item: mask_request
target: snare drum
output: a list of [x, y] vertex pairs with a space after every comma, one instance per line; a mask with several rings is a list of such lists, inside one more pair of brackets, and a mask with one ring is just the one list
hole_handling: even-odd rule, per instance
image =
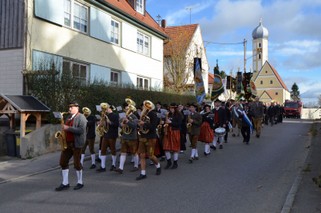
[[220, 128], [216, 128], [215, 131], [215, 135], [218, 137], [223, 137], [225, 134], [225, 130], [226, 132], [225, 128], [219, 127]]

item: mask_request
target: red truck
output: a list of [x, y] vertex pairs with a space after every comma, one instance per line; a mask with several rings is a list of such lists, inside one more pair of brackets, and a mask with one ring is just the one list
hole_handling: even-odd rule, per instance
[[294, 101], [286, 100], [284, 104], [284, 116], [288, 118], [290, 117], [301, 118], [302, 106], [302, 102], [300, 101]]

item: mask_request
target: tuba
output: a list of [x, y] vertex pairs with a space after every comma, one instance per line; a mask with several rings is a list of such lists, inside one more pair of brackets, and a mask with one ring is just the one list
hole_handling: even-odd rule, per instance
[[[62, 129], [61, 131], [57, 131], [55, 134], [55, 139], [56, 137], [58, 141], [61, 146], [61, 150], [63, 151], [67, 149], [67, 147], [66, 134], [64, 130]], [[64, 117], [63, 119], [64, 114], [68, 114], [70, 112], [61, 112], [61, 117], [60, 122], [62, 126], [64, 123]]]
[[[141, 114], [140, 121], [144, 121], [142, 122], [148, 123], [150, 122], [150, 118], [147, 115], [149, 112], [155, 108], [155, 106], [151, 101], [147, 100], [146, 99], [143, 103], [143, 110]], [[142, 127], [141, 127], [138, 133], [141, 134], [147, 134], [149, 131], [149, 129], [145, 129]]]
[[[130, 104], [128, 104], [128, 108], [126, 112], [126, 118], [129, 120], [131, 120], [130, 115], [136, 111], [136, 107], [134, 105]], [[131, 128], [123, 121], [122, 124], [123, 124], [122, 129], [122, 133], [126, 134], [128, 135], [132, 133], [133, 129]]]
[[[101, 118], [99, 124], [96, 129], [97, 134], [101, 137], [106, 133], [108, 132], [109, 128], [109, 120], [107, 114], [107, 109], [110, 107], [109, 104], [105, 103], [101, 103], [100, 105], [101, 109]], [[107, 121], [107, 125], [106, 123]]]

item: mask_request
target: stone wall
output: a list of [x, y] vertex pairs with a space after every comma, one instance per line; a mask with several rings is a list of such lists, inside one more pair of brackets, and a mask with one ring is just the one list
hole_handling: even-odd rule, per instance
[[60, 145], [57, 140], [54, 136], [56, 132], [56, 131], [60, 130], [61, 126], [59, 125], [46, 124], [40, 128], [31, 132], [24, 137], [21, 138], [20, 147], [20, 154], [22, 159], [31, 158], [42, 155], [47, 153], [54, 152], [60, 150]]

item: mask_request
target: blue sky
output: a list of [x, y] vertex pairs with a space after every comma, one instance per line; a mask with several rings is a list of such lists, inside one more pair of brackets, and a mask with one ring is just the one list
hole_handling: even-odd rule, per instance
[[236, 73], [238, 68], [243, 69], [243, 61], [244, 53], [243, 44], [229, 44], [232, 43], [241, 43], [245, 38], [247, 41], [247, 48], [246, 57], [248, 58], [246, 67], [247, 71], [252, 70], [252, 31], [258, 25], [261, 18], [263, 22], [263, 26], [267, 28], [269, 32], [269, 61], [279, 73], [290, 91], [294, 82], [299, 86], [302, 99], [305, 105], [318, 104], [318, 98], [321, 94], [321, 0], [206, 0], [147, 0], [147, 10], [156, 21], [158, 15], [167, 20], [167, 26], [174, 26], [199, 23], [200, 25], [204, 42], [207, 52], [207, 56], [212, 72], [217, 60], [220, 68], [228, 73], [232, 72]]

